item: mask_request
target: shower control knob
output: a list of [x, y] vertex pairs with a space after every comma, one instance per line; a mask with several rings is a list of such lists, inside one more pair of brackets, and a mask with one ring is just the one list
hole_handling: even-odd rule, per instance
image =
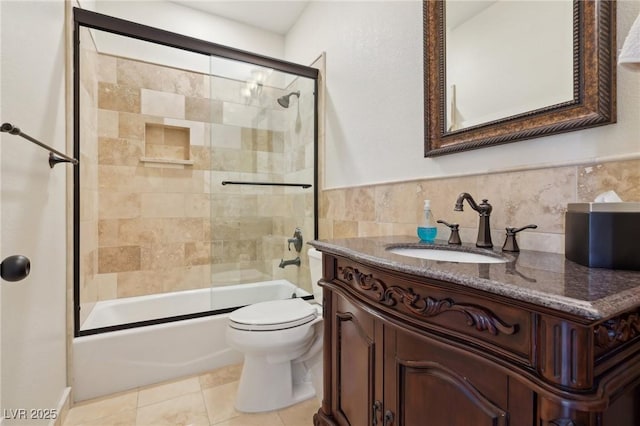
[[4, 259], [0, 265], [0, 275], [2, 279], [13, 282], [22, 280], [28, 276], [30, 272], [30, 260], [26, 256], [20, 255], [13, 255]]

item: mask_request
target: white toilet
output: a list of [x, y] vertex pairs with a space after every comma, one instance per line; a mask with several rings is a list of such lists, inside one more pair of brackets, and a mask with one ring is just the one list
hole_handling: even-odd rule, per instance
[[235, 408], [242, 412], [261, 412], [279, 409], [302, 401], [317, 395], [321, 398], [322, 392], [322, 347], [323, 339], [322, 316], [322, 290], [317, 284], [321, 277], [321, 253], [312, 248], [308, 251], [314, 297], [313, 302], [297, 298], [256, 303], [233, 311], [229, 316], [226, 336], [229, 346], [244, 354], [244, 363], [237, 394]]

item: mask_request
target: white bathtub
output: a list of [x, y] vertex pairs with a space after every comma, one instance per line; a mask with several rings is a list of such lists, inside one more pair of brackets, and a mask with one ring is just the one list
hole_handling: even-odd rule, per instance
[[[74, 400], [79, 401], [176, 378], [200, 373], [227, 365], [242, 362], [242, 355], [227, 346], [225, 336], [228, 313], [78, 337], [73, 340], [73, 384]], [[98, 302], [82, 326], [84, 330], [159, 318], [183, 315], [201, 311], [224, 309], [255, 303], [261, 301], [289, 298], [295, 290], [298, 297], [308, 296], [308, 293], [285, 280], [276, 280], [264, 282], [195, 290]]]

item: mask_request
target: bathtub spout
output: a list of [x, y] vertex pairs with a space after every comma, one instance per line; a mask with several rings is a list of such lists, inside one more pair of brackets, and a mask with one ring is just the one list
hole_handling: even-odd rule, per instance
[[294, 259], [290, 260], [287, 260], [281, 259], [281, 261], [279, 265], [280, 268], [284, 268], [289, 265], [295, 265], [299, 267], [301, 263], [300, 258], [299, 256]]

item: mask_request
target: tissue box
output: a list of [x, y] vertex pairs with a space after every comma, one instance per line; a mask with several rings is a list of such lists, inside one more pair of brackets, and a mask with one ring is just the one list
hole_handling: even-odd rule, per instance
[[632, 202], [621, 202], [617, 203], [569, 203], [565, 218], [565, 258], [585, 266], [612, 269], [640, 270], [640, 203]]

